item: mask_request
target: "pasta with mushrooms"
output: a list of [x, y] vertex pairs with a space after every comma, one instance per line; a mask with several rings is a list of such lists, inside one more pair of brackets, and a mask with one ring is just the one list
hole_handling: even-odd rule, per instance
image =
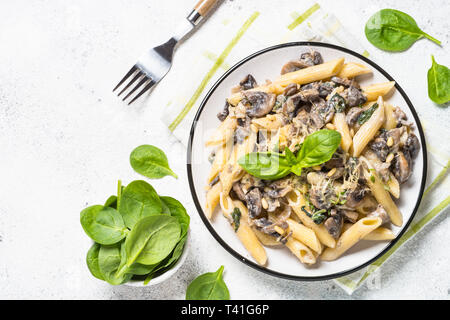
[[412, 171], [413, 161], [420, 149], [420, 144], [404, 112], [400, 108], [383, 101], [396, 84], [392, 81], [361, 87], [356, 77], [372, 72], [367, 66], [353, 62], [345, 62], [343, 58], [325, 62], [319, 52], [311, 50], [301, 54], [299, 58], [288, 62], [281, 68], [280, 77], [272, 82], [259, 85], [252, 75], [247, 75], [233, 91], [218, 117], [222, 123], [212, 137], [206, 142], [207, 146], [213, 148], [206, 200], [207, 216], [212, 219], [214, 211], [222, 211], [246, 249], [259, 264], [266, 264], [267, 258], [264, 246], [284, 245], [305, 265], [337, 259], [360, 240], [378, 241], [392, 240], [396, 234], [389, 229], [391, 225], [403, 225], [402, 215], [394, 200], [400, 197], [400, 186], [408, 180]]

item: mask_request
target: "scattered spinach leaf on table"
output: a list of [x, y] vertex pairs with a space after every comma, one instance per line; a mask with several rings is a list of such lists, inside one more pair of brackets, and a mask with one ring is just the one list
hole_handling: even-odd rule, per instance
[[136, 172], [145, 176], [152, 179], [159, 179], [165, 176], [170, 175], [178, 179], [178, 176], [169, 168], [168, 160], [164, 152], [160, 149], [154, 146], [150, 145], [141, 145], [133, 150], [130, 156], [130, 163], [133, 168]]
[[206, 273], [199, 276], [190, 283], [187, 289], [186, 294], [186, 300], [229, 300], [230, 296], [229, 291], [222, 277], [224, 266], [222, 266], [215, 272]]
[[80, 212], [80, 221], [83, 228], [86, 233], [91, 239], [100, 244], [109, 245], [115, 244], [125, 238], [128, 232], [123, 219], [120, 213], [116, 209], [99, 205], [93, 205]]
[[388, 51], [403, 51], [407, 49], [416, 41], [425, 37], [439, 45], [441, 44], [441, 42], [423, 31], [418, 27], [416, 21], [409, 15], [403, 12], [392, 9], [382, 9], [369, 18], [365, 26], [365, 34], [369, 42], [380, 49]]
[[437, 64], [433, 56], [431, 56], [432, 60], [432, 65], [427, 74], [428, 86], [428, 92], [429, 98], [433, 101], [438, 104], [442, 104], [446, 103], [450, 101], [450, 69], [443, 65]]

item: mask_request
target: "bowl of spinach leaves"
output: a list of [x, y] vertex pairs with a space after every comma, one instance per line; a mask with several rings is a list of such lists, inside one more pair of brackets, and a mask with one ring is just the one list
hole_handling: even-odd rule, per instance
[[[188, 250], [188, 235], [190, 219], [184, 206], [177, 200], [171, 197], [158, 195], [152, 185], [143, 180], [135, 180], [124, 187], [119, 179], [117, 190], [117, 195], [110, 196], [103, 205], [92, 205], [82, 210], [80, 214], [80, 222], [85, 233], [94, 241], [86, 256], [86, 262], [89, 270], [93, 276], [110, 284], [115, 285], [126, 284], [134, 286], [153, 285], [168, 279], [181, 267], [186, 258]], [[137, 148], [131, 153], [130, 160], [133, 168], [139, 173], [149, 178], [158, 179], [168, 175], [176, 176], [169, 167], [165, 154], [159, 149], [153, 146], [145, 145]]]

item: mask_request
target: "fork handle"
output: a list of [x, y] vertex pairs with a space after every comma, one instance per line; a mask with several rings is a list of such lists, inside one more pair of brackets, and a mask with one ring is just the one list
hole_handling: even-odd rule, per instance
[[218, 0], [199, 0], [190, 14], [187, 19], [193, 24], [196, 25], [204, 18]]

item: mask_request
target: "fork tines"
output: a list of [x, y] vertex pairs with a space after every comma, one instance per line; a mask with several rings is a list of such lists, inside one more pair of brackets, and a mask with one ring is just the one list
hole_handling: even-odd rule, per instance
[[113, 92], [121, 86], [126, 80], [132, 76], [132, 78], [117, 95], [120, 96], [137, 81], [140, 80], [126, 95], [123, 99], [123, 102], [134, 93], [138, 89], [144, 85], [143, 89], [136, 95], [132, 99], [128, 104], [128, 105], [132, 103], [153, 86], [155, 82], [138, 67], [139, 66], [134, 65], [127, 73], [124, 77], [117, 85], [113, 90]]

